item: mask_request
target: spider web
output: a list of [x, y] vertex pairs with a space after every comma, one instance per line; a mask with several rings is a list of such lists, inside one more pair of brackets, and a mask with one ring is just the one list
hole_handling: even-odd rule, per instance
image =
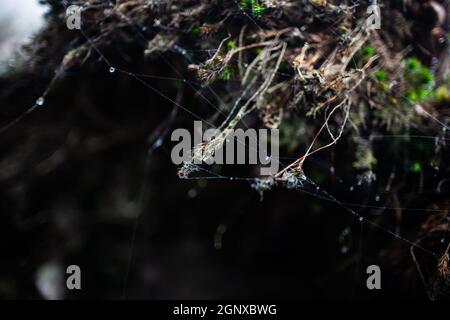
[[[200, 120], [212, 128], [219, 128], [210, 120], [200, 115], [182, 103], [183, 90], [187, 87], [193, 91], [197, 97], [205, 102], [213, 111], [226, 119], [230, 119], [237, 107], [241, 102], [239, 97], [233, 104], [228, 113], [224, 112], [213, 100], [223, 105], [228, 105], [221, 98], [220, 93], [216, 92], [210, 85], [190, 80], [184, 77], [165, 55], [158, 52], [158, 57], [177, 75], [174, 77], [146, 74], [134, 72], [113, 64], [96, 43], [96, 39], [91, 38], [82, 27], [80, 35], [98, 56], [106, 71], [113, 76], [120, 74], [134, 79], [136, 83], [144, 86], [173, 105], [173, 109], [168, 118], [155, 129], [151, 139], [151, 143], [146, 156], [144, 172], [139, 199], [140, 207], [148, 200], [148, 172], [151, 161], [151, 157], [156, 150], [163, 148], [166, 139], [180, 110], [188, 114], [194, 120]], [[282, 186], [289, 188], [308, 195], [319, 201], [326, 201], [344, 209], [360, 227], [360, 234], [359, 238], [362, 242], [363, 225], [380, 230], [387, 235], [429, 255], [436, 257], [441, 253], [431, 251], [414, 241], [401, 236], [398, 231], [391, 230], [373, 221], [361, 212], [365, 209], [376, 209], [382, 212], [399, 210], [414, 212], [419, 215], [447, 211], [438, 209], [402, 207], [383, 205], [372, 205], [353, 202], [340, 201], [303, 172], [298, 177]], [[243, 181], [262, 195], [270, 190], [275, 183], [268, 178], [228, 176], [217, 173], [202, 166], [190, 164], [189, 168], [190, 174], [184, 179], [191, 180], [221, 180], [233, 182]], [[447, 135], [448, 126], [443, 122], [422, 108], [418, 110], [434, 121], [442, 128], [442, 132], [434, 136], [426, 135], [380, 135], [360, 138], [369, 138], [373, 140], [389, 140], [406, 138], [445, 144], [449, 139]], [[202, 60], [197, 61], [194, 57], [199, 54], [203, 58], [205, 54], [210, 58], [215, 54], [218, 48], [204, 49], [186, 49], [176, 45], [172, 50], [184, 57], [187, 63], [196, 63], [200, 64]], [[178, 81], [183, 84], [178, 96], [173, 98], [148, 83], [145, 79], [157, 79], [163, 81]], [[142, 211], [135, 219], [129, 250], [128, 264], [123, 283], [123, 298], [126, 298], [127, 288], [133, 261], [136, 236]], [[0, 129], [1, 135], [28, 116], [46, 105], [46, 90], [26, 112]], [[122, 14], [122, 18], [128, 22], [136, 31], [137, 36], [145, 43], [151, 42], [146, 36], [142, 26], [138, 25]], [[227, 225], [219, 225], [214, 238], [214, 246], [222, 247], [222, 239], [227, 229]], [[246, 16], [258, 29], [263, 30], [256, 20], [243, 10], [238, 1], [233, 0], [236, 4], [236, 13]], [[298, 158], [280, 157], [280, 163], [282, 167], [287, 168], [285, 161], [295, 160]], [[361, 180], [346, 187], [351, 191], [356, 187], [361, 185]], [[62, 75], [58, 73], [48, 87], [51, 88]], [[278, 76], [293, 77], [292, 75], [277, 71]], [[447, 240], [447, 232], [441, 241], [444, 247]], [[346, 237], [350, 231], [344, 230], [342, 236]], [[315, 161], [306, 156], [303, 161]], [[328, 31], [335, 33], [331, 25]], [[212, 99], [208, 98], [206, 92], [212, 95]], [[374, 201], [379, 202], [379, 194]], [[242, 124], [249, 128], [243, 119]], [[245, 141], [237, 141], [245, 145]], [[359, 243], [360, 251], [363, 244]], [[332, 174], [336, 169], [332, 168]]]

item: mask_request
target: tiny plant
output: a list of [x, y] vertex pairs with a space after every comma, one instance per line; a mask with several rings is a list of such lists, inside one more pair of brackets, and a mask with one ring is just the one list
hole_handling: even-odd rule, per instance
[[405, 95], [405, 98], [412, 102], [419, 102], [425, 100], [430, 97], [433, 93], [434, 77], [431, 71], [427, 67], [423, 65], [419, 59], [415, 58], [410, 58], [405, 61], [406, 70], [405, 68], [405, 75], [411, 86], [409, 90], [408, 89]]
[[439, 87], [434, 91], [434, 99], [439, 102], [443, 103], [444, 102], [450, 102], [450, 92], [449, 87], [443, 85]]
[[226, 46], [228, 51], [230, 51], [236, 48], [236, 43], [232, 40], [230, 40], [228, 41]]
[[383, 69], [376, 71], [374, 75], [377, 79], [378, 80], [382, 82], [384, 82], [388, 80], [388, 74], [386, 70]]
[[244, 8], [251, 10], [254, 16], [259, 18], [263, 16], [265, 11], [265, 5], [258, 0], [242, 0], [241, 2], [241, 6]]
[[388, 72], [384, 69], [381, 69], [373, 73], [373, 77], [378, 81], [378, 85], [382, 92], [388, 92], [389, 90], [389, 86], [388, 79], [389, 81], [389, 76]]
[[372, 46], [367, 46], [362, 49], [362, 53], [365, 58], [370, 58], [374, 56], [375, 54], [375, 48]]
[[197, 37], [201, 35], [201, 29], [198, 27], [194, 27], [191, 31], [192, 35]]
[[227, 81], [231, 79], [233, 72], [231, 68], [227, 67], [223, 69], [220, 75], [222, 80]]
[[412, 163], [410, 168], [411, 172], [415, 173], [419, 173], [422, 172], [422, 166], [420, 162], [416, 161]]

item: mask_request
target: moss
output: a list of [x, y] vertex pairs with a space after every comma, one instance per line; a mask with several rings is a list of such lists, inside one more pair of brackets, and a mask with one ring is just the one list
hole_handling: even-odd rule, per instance
[[423, 101], [429, 98], [434, 95], [433, 89], [434, 81], [434, 77], [431, 71], [425, 66], [416, 58], [410, 58], [405, 61], [406, 70], [405, 68], [405, 76], [409, 84], [410, 88], [406, 91], [405, 96], [406, 99], [412, 102], [418, 102]]
[[439, 159], [432, 159], [430, 163], [430, 165], [434, 168], [438, 168], [440, 164], [440, 163]]
[[353, 163], [353, 167], [356, 169], [362, 169], [366, 170], [367, 169], [372, 170], [377, 163], [377, 160], [372, 150], [372, 149], [367, 141], [360, 139], [356, 141], [357, 145], [356, 146], [356, 159]]
[[379, 85], [380, 90], [386, 93], [387, 92], [389, 91], [389, 86], [387, 82], [380, 82]]
[[425, 66], [423, 66], [421, 62], [416, 58], [410, 58], [406, 60], [406, 75], [413, 84], [413, 85], [417, 87], [426, 86], [432, 85], [434, 81], [434, 77], [430, 70]]
[[432, 95], [432, 92], [423, 88], [413, 88], [415, 89], [408, 90], [405, 95], [405, 98], [411, 102], [420, 102], [425, 100]]
[[263, 4], [256, 4], [252, 7], [252, 11], [255, 17], [260, 17], [264, 14], [265, 10], [265, 8]]
[[221, 75], [220, 75], [222, 80], [226, 81], [230, 80], [233, 74], [233, 70], [232, 69], [227, 67], [222, 70]]
[[357, 156], [358, 160], [353, 163], [353, 166], [357, 169], [371, 169], [377, 164], [377, 160], [371, 150], [366, 150], [359, 154], [357, 152]]
[[388, 72], [384, 69], [380, 69], [372, 74], [372, 77], [376, 79], [377, 81], [377, 86], [380, 91], [384, 93], [390, 92], [389, 91], [389, 86], [388, 79], [389, 81], [389, 76]]
[[367, 46], [362, 49], [362, 55], [366, 58], [370, 58], [374, 56], [375, 54], [375, 48], [371, 46]]
[[197, 37], [201, 35], [201, 29], [198, 27], [194, 27], [191, 31], [191, 33], [192, 35]]
[[411, 72], [416, 72], [421, 66], [422, 65], [420, 61], [416, 58], [410, 58], [406, 60], [406, 66], [408, 71]]
[[434, 92], [434, 99], [439, 102], [450, 102], [450, 92], [449, 87], [445, 86], [439, 86]]
[[241, 0], [241, 6], [245, 8], [252, 8], [252, 5], [253, 1], [251, 0]]
[[230, 51], [236, 48], [237, 47], [235, 42], [232, 40], [230, 40], [228, 41], [226, 46], [228, 51]]
[[244, 8], [251, 10], [253, 15], [256, 17], [261, 17], [264, 15], [265, 9], [265, 5], [258, 0], [242, 0], [241, 2], [241, 6]]
[[412, 163], [410, 167], [410, 171], [414, 173], [418, 173], [422, 172], [422, 166], [420, 162], [416, 161]]
[[388, 79], [388, 74], [386, 70], [382, 69], [375, 72], [374, 76], [375, 76], [377, 80], [382, 81], [387, 81]]

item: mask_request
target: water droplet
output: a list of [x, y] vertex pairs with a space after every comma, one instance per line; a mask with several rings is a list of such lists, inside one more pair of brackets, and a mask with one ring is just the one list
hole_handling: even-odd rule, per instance
[[349, 189], [350, 191], [354, 191], [354, 187], [352, 185]]
[[36, 104], [39, 106], [43, 106], [45, 102], [45, 99], [42, 97], [41, 97], [36, 100]]
[[445, 239], [443, 238], [439, 241], [442, 243], [446, 242], [445, 241]]
[[349, 252], [349, 247], [344, 245], [344, 246], [341, 247], [341, 254], [345, 254]]
[[298, 181], [296, 177], [292, 176], [291, 176], [287, 179], [287, 183], [286, 186], [288, 189], [292, 189], [296, 188], [297, 184], [298, 186]]
[[110, 73], [114, 73], [115, 72], [115, 68], [114, 67], [110, 67], [109, 71]]
[[161, 145], [162, 147], [163, 141], [160, 137], [154, 144], [154, 148], [159, 148]]
[[188, 197], [192, 199], [196, 197], [197, 195], [198, 194], [196, 189], [190, 189], [188, 192]]
[[439, 64], [439, 59], [436, 57], [432, 57], [431, 64], [435, 66]]
[[350, 227], [346, 227], [340, 234], [338, 239], [341, 246], [340, 248], [341, 254], [345, 254], [349, 252], [351, 248], [352, 244], [352, 235]]
[[359, 222], [363, 222], [364, 220], [364, 218], [363, 217], [359, 217]]

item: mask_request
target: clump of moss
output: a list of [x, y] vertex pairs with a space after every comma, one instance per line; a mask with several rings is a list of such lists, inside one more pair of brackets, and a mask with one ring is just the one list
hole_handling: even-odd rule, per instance
[[434, 97], [433, 97], [437, 102], [441, 103], [446, 102], [450, 102], [450, 86], [443, 85], [434, 90]]
[[389, 81], [389, 76], [387, 71], [383, 69], [379, 69], [381, 70], [376, 71], [373, 75], [378, 82], [378, 87], [379, 87], [381, 91], [385, 93], [389, 91], [389, 86], [388, 79]]
[[362, 50], [362, 54], [364, 58], [368, 59], [374, 56], [375, 54], [375, 49], [374, 47], [369, 45], [370, 46], [365, 46]]
[[226, 47], [228, 51], [230, 51], [237, 48], [236, 44], [233, 40], [229, 40], [227, 43]]
[[242, 0], [241, 2], [241, 6], [244, 8], [251, 10], [254, 16], [259, 18], [263, 16], [266, 8], [265, 7], [264, 3], [263, 3], [258, 0]]
[[381, 82], [384, 82], [388, 80], [388, 72], [386, 70], [382, 69], [374, 73], [375, 78]]
[[408, 81], [411, 87], [406, 91], [405, 96], [406, 99], [412, 102], [420, 102], [432, 97], [433, 93], [434, 77], [430, 69], [423, 65], [419, 59], [415, 58], [410, 58], [405, 61], [405, 76]]
[[420, 162], [416, 161], [415, 161], [411, 164], [410, 169], [410, 171], [414, 173], [418, 173], [422, 172], [422, 164]]

